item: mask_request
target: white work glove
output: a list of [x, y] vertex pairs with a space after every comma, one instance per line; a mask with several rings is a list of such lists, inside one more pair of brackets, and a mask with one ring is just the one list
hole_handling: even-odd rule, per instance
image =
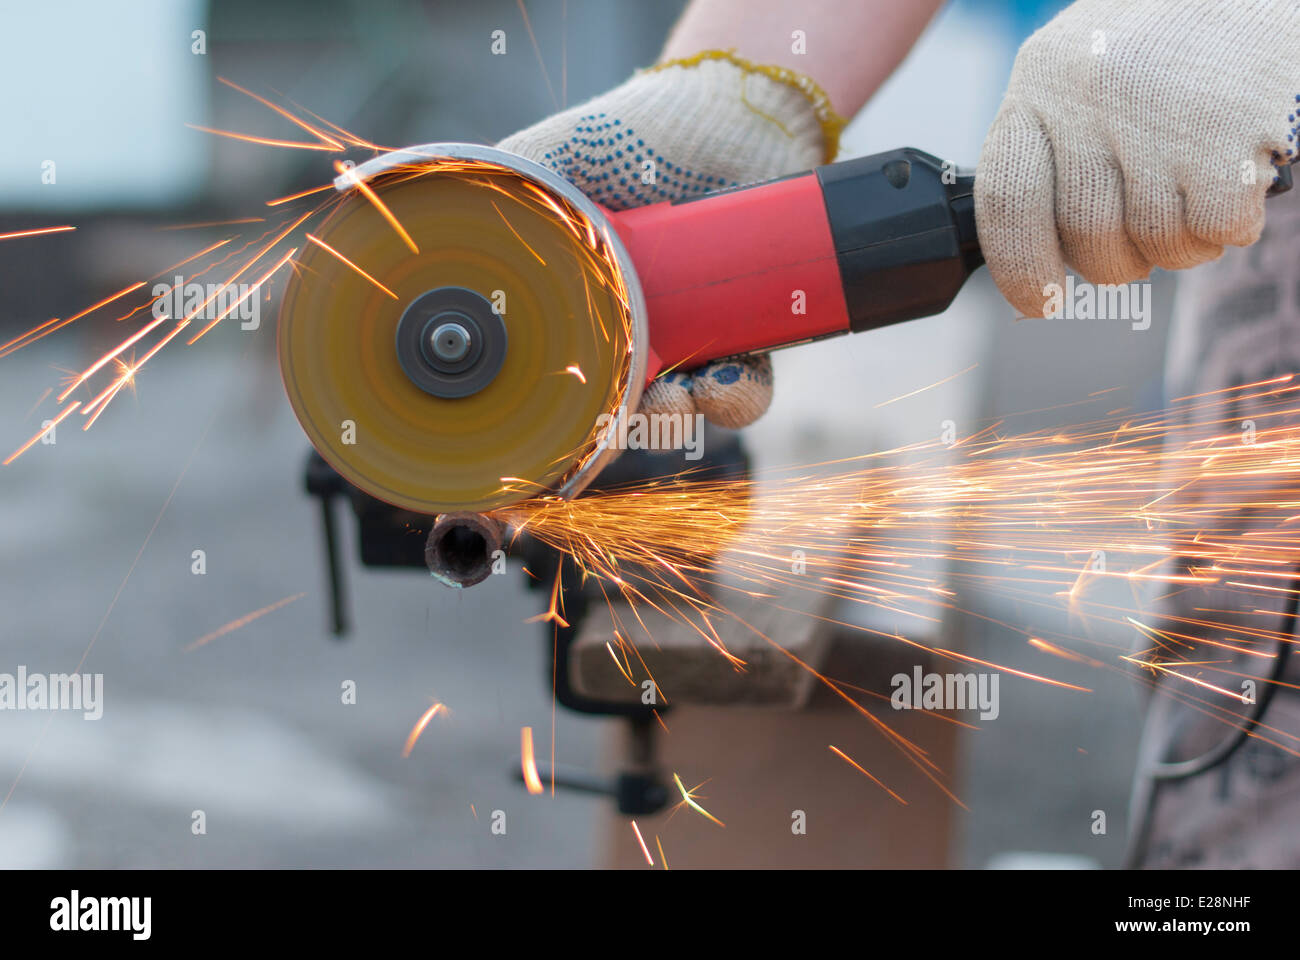
[[980, 241], [993, 278], [1008, 301], [1025, 316], [1043, 317], [1049, 284], [1063, 284], [1067, 264], [1093, 284], [1127, 283], [1147, 276], [1152, 267], [1181, 270], [1219, 257], [1225, 245], [1246, 246], [1258, 240], [1263, 226], [1265, 193], [1276, 177], [1275, 164], [1295, 159], [1300, 89], [1300, 3], [1295, 0], [1078, 0], [1027, 40], [1017, 56], [1004, 102], [984, 144], [975, 182], [975, 210]]
[[[668, 62], [640, 72], [614, 90], [550, 117], [500, 142], [499, 147], [537, 162], [564, 176], [598, 203], [613, 210], [690, 197], [724, 187], [763, 181], [813, 167], [833, 158], [841, 122], [816, 84], [788, 70], [755, 66], [724, 52], [713, 51], [685, 60]], [[689, 374], [674, 371], [655, 380], [643, 393], [641, 413], [700, 414], [720, 426], [739, 429], [765, 413], [772, 396], [771, 365], [766, 355], [738, 361], [717, 361]], [[652, 183], [643, 182], [646, 172], [653, 172]]]

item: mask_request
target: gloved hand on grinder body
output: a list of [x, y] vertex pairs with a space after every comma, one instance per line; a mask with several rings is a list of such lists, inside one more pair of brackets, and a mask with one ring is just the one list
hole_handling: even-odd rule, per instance
[[1003, 104], [983, 146], [975, 186], [977, 228], [988, 266], [1003, 295], [1025, 316], [1043, 316], [1049, 284], [1063, 284], [1066, 265], [1094, 284], [1122, 284], [1146, 277], [1152, 268], [1183, 269], [1219, 257], [1226, 246], [1254, 244], [1263, 229], [1265, 193], [1276, 177], [1275, 165], [1294, 160], [1300, 107], [1300, 2], [1288, 0], [1078, 0], [1026, 41], [1017, 56]]
[[[668, 61], [641, 72], [617, 88], [582, 105], [561, 112], [503, 140], [498, 146], [536, 162], [567, 178], [599, 204], [614, 210], [687, 198], [724, 187], [762, 181], [817, 166], [834, 155], [840, 125], [824, 95], [811, 82], [790, 71], [753, 65], [731, 54], [716, 51], [683, 60]], [[727, 429], [747, 426], [766, 411], [773, 395], [770, 359], [760, 356], [737, 361], [717, 361], [691, 373], [669, 372], [648, 386], [641, 401], [642, 413], [701, 414]]]

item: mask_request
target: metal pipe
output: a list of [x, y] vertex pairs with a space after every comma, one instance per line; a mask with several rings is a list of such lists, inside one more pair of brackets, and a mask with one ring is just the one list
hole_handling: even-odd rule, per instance
[[439, 515], [428, 535], [425, 550], [425, 561], [432, 575], [446, 585], [461, 588], [479, 583], [492, 573], [495, 554], [502, 549], [506, 531], [503, 523], [487, 515], [471, 512], [452, 512]]

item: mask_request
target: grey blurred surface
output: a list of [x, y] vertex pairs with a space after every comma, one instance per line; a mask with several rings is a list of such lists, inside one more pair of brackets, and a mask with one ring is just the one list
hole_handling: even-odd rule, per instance
[[[306, 442], [284, 402], [264, 350], [269, 328], [251, 334], [232, 328], [141, 373], [137, 399], [123, 394], [89, 433], [70, 423], [4, 471], [0, 521], [8, 548], [0, 554], [0, 660], [5, 671], [72, 672], [89, 647], [82, 671], [104, 674], [104, 716], [7, 711], [0, 715], [0, 777], [4, 791], [23, 773], [0, 819], [0, 865], [119, 867], [160, 866], [586, 866], [593, 861], [589, 824], [600, 803], [581, 797], [529, 797], [515, 781], [521, 726], [533, 726], [542, 760], [550, 745], [549, 649], [539, 627], [521, 622], [539, 610], [545, 597], [525, 594], [521, 575], [495, 578], [474, 591], [454, 592], [417, 573], [373, 574], [350, 570], [357, 630], [345, 643], [327, 636], [317, 514], [299, 487]], [[67, 351], [33, 351], [0, 382], [0, 404], [9, 411], [28, 408]], [[582, 767], [596, 754], [600, 724], [561, 713], [557, 718], [557, 759]], [[233, 620], [302, 591], [306, 596], [188, 653], [183, 648]], [[408, 730], [435, 699], [451, 711], [433, 719], [407, 760], [399, 756]], [[491, 812], [507, 813], [506, 836], [489, 833]], [[194, 810], [207, 814], [207, 836], [190, 834]], [[191, 555], [206, 551], [206, 574], [193, 574]], [[341, 702], [344, 681], [356, 683], [356, 705]], [[18, 432], [17, 416], [5, 426], [6, 443]]]

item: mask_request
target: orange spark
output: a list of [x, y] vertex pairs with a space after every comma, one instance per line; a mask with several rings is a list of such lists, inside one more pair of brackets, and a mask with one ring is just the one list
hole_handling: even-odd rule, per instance
[[605, 645], [618, 670], [624, 677], [631, 686], [636, 684], [630, 672], [619, 659], [608, 640]]
[[409, 758], [417, 741], [431, 720], [440, 712], [445, 709], [444, 703], [436, 702], [420, 717], [409, 733], [402, 752], [403, 758]]
[[1101, 665], [1099, 662], [1078, 653], [1048, 642], [1036, 637], [1031, 637], [1027, 642], [1032, 646], [1042, 651], [1062, 658], [1096, 667]]
[[392, 148], [385, 148], [361, 138], [338, 125], [320, 116], [314, 112], [290, 100], [298, 108], [342, 136], [348, 145], [379, 151], [386, 151]]
[[223, 77], [218, 76], [217, 81], [257, 101], [288, 120], [305, 131], [313, 135], [325, 145], [336, 151], [343, 151], [343, 145], [327, 134], [266, 99]]
[[539, 45], [534, 32], [523, 0], [517, 0], [517, 4], [530, 39], [538, 62], [542, 72], [547, 88], [556, 110], [560, 110], [560, 104], [557, 99], [542, 57]]
[[306, 238], [331, 254], [354, 271], [393, 299], [398, 299], [397, 295], [352, 261], [328, 244], [308, 232]]
[[526, 726], [521, 728], [521, 768], [527, 790], [531, 795], [539, 795], [545, 791], [538, 771], [535, 758], [532, 727]]
[[546, 261], [526, 242], [493, 201], [489, 202], [507, 228], [524, 247], [545, 267]]
[[265, 222], [265, 218], [255, 217], [248, 217], [235, 219], [200, 222], [169, 226], [158, 228], [163, 231], [175, 231], [208, 228], [216, 226], [224, 226], [248, 224]]
[[7, 233], [0, 233], [0, 241], [28, 237], [44, 235], [63, 232], [76, 231], [76, 226], [65, 225], [59, 226], [26, 230]]
[[105, 354], [84, 371], [57, 397], [57, 401], [61, 403], [78, 387], [97, 372], [114, 358], [147, 335], [168, 318], [163, 316], [157, 318], [126, 339], [117, 347]]
[[289, 195], [271, 200], [265, 202], [267, 206], [278, 206], [307, 196], [334, 189], [333, 184], [329, 183], [321, 186], [305, 190]]
[[630, 822], [640, 848], [649, 866], [653, 867], [655, 864], [647, 847], [635, 820], [631, 820]]
[[905, 800], [859, 764], [838, 748], [833, 745], [828, 745], [829, 749], [867, 777], [901, 804], [907, 805], [907, 801]]
[[47, 387], [34, 404], [29, 409], [23, 419], [26, 420], [53, 392], [54, 387]]
[[0, 465], [7, 466], [24, 453], [46, 435], [68, 416], [79, 407], [79, 401], [74, 401], [54, 418], [35, 435], [3, 461]]
[[55, 318], [0, 346], [0, 358], [7, 356], [99, 309], [143, 287], [146, 284], [142, 281], [133, 284], [63, 320]]
[[226, 239], [215, 242], [183, 260], [167, 268], [160, 272], [159, 276], [165, 276], [175, 270], [223, 246], [231, 241], [234, 237], [227, 237]]
[[910, 392], [876, 404], [876, 409], [907, 399], [946, 383], [950, 382], [955, 379], [976, 368], [978, 363], [969, 366], [963, 370], [950, 376], [918, 389]]
[[187, 342], [187, 346], [194, 343], [205, 335], [241, 303], [252, 295], [268, 280], [292, 259], [298, 248], [291, 249], [269, 270], [240, 297], [232, 303], [219, 315]]
[[724, 828], [725, 824], [698, 804], [695, 799], [692, 791], [688, 791], [684, 786], [679, 776], [674, 772], [673, 779], [677, 786], [685, 804], [711, 821]]
[[189, 324], [189, 320], [181, 320], [165, 337], [156, 344], [138, 361], [128, 364], [118, 361], [122, 367], [122, 373], [113, 383], [90, 402], [82, 411], [83, 415], [88, 415], [95, 411], [82, 429], [88, 431], [120, 389], [126, 384], [133, 381], [139, 370], [169, 342]]
[[413, 254], [419, 254], [419, 249], [407, 231], [372, 189], [357, 175], [352, 167], [344, 165], [341, 161], [335, 161], [335, 169], [363, 194], [394, 229]]
[[284, 598], [274, 603], [236, 619], [194, 641], [183, 649], [188, 653], [208, 643], [213, 640], [239, 629], [259, 618], [284, 607], [306, 595], [304, 591]]
[[230, 131], [206, 127], [186, 122], [185, 126], [200, 132], [251, 143], [276, 147], [327, 152], [337, 152], [342, 148], [320, 143], [309, 143], [297, 141], [290, 141], [259, 137]]
[[132, 379], [133, 374], [128, 367], [120, 377], [116, 379], [83, 410], [83, 414], [89, 414], [93, 409], [95, 405], [100, 405], [98, 411], [94, 412], [82, 427], [83, 432], [89, 430], [121, 389]]
[[1175, 662], [1168, 664], [1151, 661], [1145, 661], [1129, 656], [1120, 656], [1121, 660], [1173, 677], [1244, 703], [1250, 703], [1248, 696], [1243, 692], [1234, 691], [1217, 686], [1201, 679], [1183, 674], [1171, 668], [1175, 666], [1185, 666], [1202, 665], [1195, 663]]
[[557, 626], [566, 628], [570, 625], [559, 612], [562, 601], [560, 590], [560, 585], [562, 568], [558, 567], [548, 607], [544, 613], [526, 619], [525, 623], [542, 622], [555, 622]]

